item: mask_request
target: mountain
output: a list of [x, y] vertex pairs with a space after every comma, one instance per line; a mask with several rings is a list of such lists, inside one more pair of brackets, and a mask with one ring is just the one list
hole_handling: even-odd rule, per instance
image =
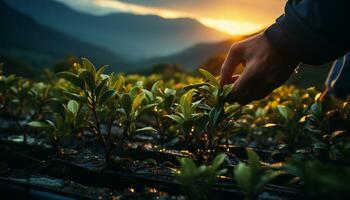
[[74, 10], [64, 4], [58, 2], [53, 0], [5, 0], [6, 3], [17, 10], [30, 16], [38, 22], [90, 43], [107, 48], [115, 53], [132, 58], [147, 58], [172, 54], [187, 48], [195, 44], [205, 42], [215, 42], [230, 38], [227, 34], [218, 31], [207, 27], [195, 20], [187, 18], [171, 19], [165, 19], [158, 16], [150, 15], [138, 15], [123, 13], [117, 13], [100, 16], [84, 13]]
[[1, 35], [0, 40], [0, 58], [4, 59], [10, 57], [10, 60], [17, 59], [39, 68], [52, 66], [56, 61], [63, 59], [69, 55], [84, 56], [91, 58], [91, 60], [98, 64], [110, 64], [114, 66], [118, 66], [124, 64], [123, 58], [122, 58], [107, 50], [78, 40], [72, 37], [60, 32], [37, 23], [29, 17], [16, 11], [0, 0], [0, 31]]
[[214, 43], [204, 43], [195, 45], [189, 48], [174, 54], [168, 56], [158, 57], [153, 58], [144, 60], [134, 64], [137, 66], [144, 65], [151, 66], [160, 63], [174, 64], [178, 64], [185, 68], [186, 70], [190, 71], [198, 68], [198, 67], [209, 59], [213, 57], [227, 53], [233, 43], [240, 39], [231, 39], [220, 42]]

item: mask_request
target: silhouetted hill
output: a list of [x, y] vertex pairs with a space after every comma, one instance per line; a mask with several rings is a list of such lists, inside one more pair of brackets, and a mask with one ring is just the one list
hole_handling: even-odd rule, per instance
[[7, 3], [17, 10], [27, 14], [37, 21], [47, 26], [49, 26], [85, 41], [90, 42], [96, 45], [107, 48], [118, 54], [133, 58], [148, 58], [156, 56], [167, 55], [180, 51], [198, 43], [220, 41], [230, 37], [226, 34], [207, 27], [195, 20], [186, 18], [178, 19], [165, 19], [158, 16], [146, 15], [138, 15], [122, 13], [111, 14], [103, 16], [96, 16], [76, 11], [65, 5], [52, 0], [37, 0], [33, 1], [23, 0], [6, 0]]
[[0, 54], [3, 59], [7, 57], [11, 58], [11, 60], [18, 59], [31, 65], [37, 67], [49, 67], [57, 61], [62, 59], [71, 54], [88, 57], [98, 64], [110, 64], [116, 67], [123, 65], [124, 62], [122, 58], [109, 51], [104, 49], [78, 40], [53, 29], [49, 28], [39, 24], [27, 16], [18, 12], [7, 5], [1, 0], [0, 3], [0, 31], [1, 35], [0, 40]]
[[204, 43], [195, 45], [187, 49], [175, 54], [167, 56], [161, 57], [157, 57], [150, 59], [145, 60], [140, 62], [134, 65], [140, 66], [143, 65], [151, 66], [159, 63], [178, 64], [184, 67], [184, 69], [191, 71], [197, 68], [207, 60], [212, 57], [223, 54], [226, 54], [232, 44], [237, 40], [232, 39], [230, 40], [226, 40], [221, 42], [213, 43]]

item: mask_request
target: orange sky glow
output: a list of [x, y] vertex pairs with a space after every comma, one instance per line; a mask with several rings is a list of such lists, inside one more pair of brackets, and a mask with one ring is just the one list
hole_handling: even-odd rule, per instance
[[181, 18], [185, 17], [197, 19], [198, 21], [207, 26], [227, 33], [233, 35], [241, 35], [250, 34], [263, 29], [272, 23], [283, 11], [285, 0], [214, 0], [216, 1], [208, 0], [154, 0], [144, 1], [128, 0], [121, 1], [113, 0], [77, 0], [73, 1], [69, 0], [57, 0], [65, 3], [75, 8], [88, 12], [94, 12], [97, 14], [105, 14], [113, 12], [125, 12], [143, 15], [151, 14], [160, 16], [164, 18]]

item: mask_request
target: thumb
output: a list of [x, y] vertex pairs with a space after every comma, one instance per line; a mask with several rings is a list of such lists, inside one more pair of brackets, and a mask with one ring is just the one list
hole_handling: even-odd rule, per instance
[[221, 68], [220, 79], [220, 85], [223, 86], [234, 82], [233, 78], [233, 74], [238, 66], [242, 61], [242, 54], [237, 46], [238, 45], [233, 45]]

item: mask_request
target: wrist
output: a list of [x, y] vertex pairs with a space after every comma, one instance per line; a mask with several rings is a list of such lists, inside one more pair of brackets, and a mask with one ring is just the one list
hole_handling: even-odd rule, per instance
[[[263, 36], [266, 40], [270, 47], [280, 59], [289, 63], [294, 63], [290, 66], [296, 66], [301, 62], [297, 55], [295, 54], [289, 49], [284, 46], [279, 44], [280, 40], [281, 42], [283, 40], [278, 38], [280, 37], [284, 37], [282, 32], [273, 26], [276, 26], [274, 25], [273, 25], [263, 32]], [[276, 35], [278, 35], [277, 37], [276, 39]]]

